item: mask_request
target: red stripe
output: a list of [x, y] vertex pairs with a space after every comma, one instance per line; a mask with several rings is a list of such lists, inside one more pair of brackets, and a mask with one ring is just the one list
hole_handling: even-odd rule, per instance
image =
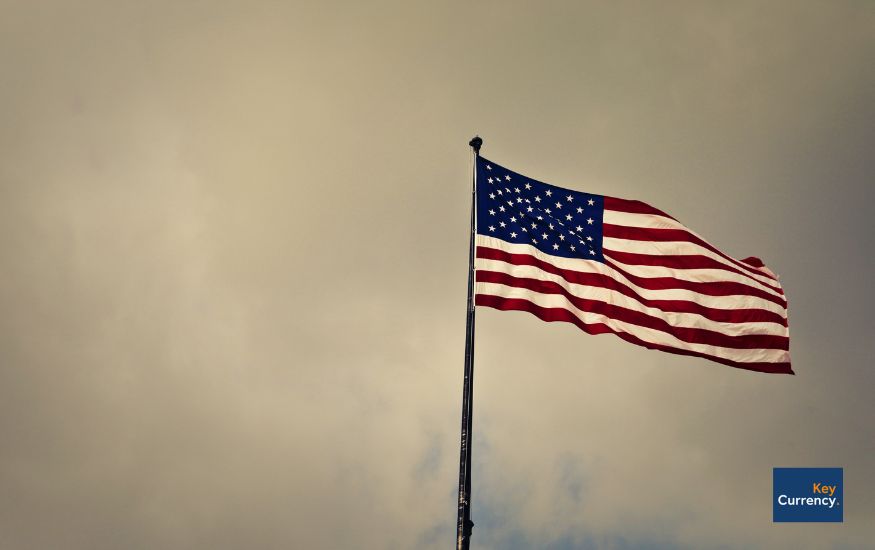
[[[735, 296], [742, 295], [756, 297], [777, 304], [783, 308], [787, 307], [786, 300], [763, 290], [741, 283], [733, 281], [707, 282], [690, 281], [668, 277], [643, 277], [629, 273], [617, 264], [605, 259], [605, 264], [624, 276], [638, 286], [652, 290], [677, 289], [683, 289], [710, 296]], [[786, 318], [775, 313], [769, 312], [778, 317], [771, 322], [779, 322], [786, 327]]]
[[716, 362], [742, 369], [766, 373], [785, 374], [796, 374], [792, 371], [790, 363], [754, 362], [748, 363], [738, 362], [714, 356], [708, 354], [675, 348], [668, 346], [646, 342], [628, 333], [615, 331], [606, 325], [600, 323], [592, 324], [585, 323], [566, 309], [560, 308], [544, 308], [527, 300], [506, 298], [489, 295], [478, 294], [475, 298], [476, 305], [490, 307], [501, 310], [515, 310], [526, 311], [545, 321], [552, 322], [558, 321], [573, 323], [583, 331], [594, 335], [599, 334], [612, 333], [628, 342], [651, 349], [682, 355], [701, 357]]
[[604, 209], [609, 210], [631, 213], [650, 214], [661, 216], [677, 221], [671, 216], [660, 210], [640, 201], [623, 199], [605, 196], [604, 199]]
[[651, 255], [617, 251], [604, 248], [603, 254], [621, 263], [629, 265], [637, 265], [658, 266], [673, 269], [717, 269], [732, 272], [743, 276], [763, 286], [783, 295], [782, 290], [757, 280], [748, 274], [709, 257], [698, 255]]
[[630, 227], [610, 224], [603, 224], [603, 236], [640, 241], [675, 242], [675, 241], [690, 242], [701, 246], [719, 255], [734, 265], [751, 273], [765, 277], [771, 280], [777, 280], [771, 275], [763, 272], [750, 265], [738, 261], [725, 254], [712, 245], [688, 231], [679, 229]]
[[732, 336], [708, 329], [701, 328], [673, 326], [664, 319], [639, 311], [596, 300], [586, 299], [575, 295], [558, 283], [529, 278], [520, 278], [501, 272], [478, 270], [476, 274], [476, 281], [501, 284], [512, 287], [525, 289], [542, 294], [562, 295], [577, 308], [582, 311], [604, 315], [610, 318], [668, 334], [688, 343], [703, 344], [736, 349], [770, 349], [789, 350], [789, 337], [763, 334], [748, 334]]
[[[731, 310], [708, 307], [690, 300], [655, 300], [646, 298], [627, 285], [603, 274], [582, 272], [560, 268], [548, 262], [527, 254], [513, 254], [502, 250], [481, 246], [477, 246], [477, 258], [502, 261], [510, 264], [534, 266], [546, 272], [559, 276], [572, 283], [609, 289], [633, 298], [648, 306], [671, 312], [698, 314], [716, 322], [747, 322], [751, 321], [772, 322], [787, 326], [786, 318], [774, 312], [761, 309], [745, 309]], [[606, 260], [606, 265], [616, 270], [638, 286], [651, 290], [683, 289], [709, 296], [721, 296], [742, 295], [753, 296], [786, 307], [786, 302], [779, 298], [764, 291], [734, 282], [700, 282], [686, 281], [669, 277], [647, 278], [629, 274]]]

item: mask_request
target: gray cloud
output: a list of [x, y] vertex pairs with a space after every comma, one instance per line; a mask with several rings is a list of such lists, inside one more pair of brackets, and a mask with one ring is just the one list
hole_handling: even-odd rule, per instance
[[[874, 9], [864, 2], [694, 3], [499, 3], [420, 5], [400, 3], [42, 3], [11, 2], [0, 26], [0, 548], [439, 548], [454, 537], [470, 163], [466, 142], [477, 131], [486, 138], [485, 155], [539, 179], [588, 191], [645, 200], [668, 210], [734, 256], [760, 255], [781, 277], [790, 300], [795, 377], [765, 376], [644, 350], [516, 313], [478, 312], [474, 543], [485, 548], [623, 548], [864, 547], [873, 538], [872, 403], [872, 199]], [[771, 468], [775, 466], [844, 466], [848, 501], [842, 526], [771, 524]]]

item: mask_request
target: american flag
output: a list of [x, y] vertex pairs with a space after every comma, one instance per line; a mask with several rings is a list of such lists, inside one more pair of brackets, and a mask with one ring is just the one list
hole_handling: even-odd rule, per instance
[[475, 305], [529, 312], [543, 320], [570, 322], [589, 334], [612, 333], [629, 342], [652, 349], [703, 358], [739, 368], [763, 372], [793, 374], [790, 363], [787, 303], [777, 276], [757, 258], [737, 260], [725, 254], [667, 214], [640, 201], [622, 199], [574, 191], [539, 182], [477, 156], [477, 212]]

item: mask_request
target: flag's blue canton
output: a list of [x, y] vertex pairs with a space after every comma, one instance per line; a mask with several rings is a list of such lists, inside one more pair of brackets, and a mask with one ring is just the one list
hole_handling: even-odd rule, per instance
[[604, 197], [565, 189], [540, 182], [521, 175], [482, 157], [477, 158], [477, 233], [513, 243], [528, 244], [550, 255], [599, 261], [604, 262], [602, 251]]

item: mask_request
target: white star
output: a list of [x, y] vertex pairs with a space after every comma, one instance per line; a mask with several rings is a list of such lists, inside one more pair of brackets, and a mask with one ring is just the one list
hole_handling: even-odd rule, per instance
[[542, 219], [543, 221], [543, 217], [541, 216], [537, 216], [537, 220], [541, 221]]
[[487, 181], [490, 183], [493, 183], [493, 178], [489, 177]]
[[592, 218], [588, 218], [587, 221], [587, 223], [591, 225], [593, 224], [593, 220]]
[[559, 202], [556, 203], [556, 208], [559, 209], [563, 208], [562, 207], [562, 204]]
[[554, 250], [558, 250], [559, 249], [559, 245], [557, 244], [553, 244], [553, 248]]
[[565, 240], [565, 236], [561, 234], [560, 233], [559, 237], [561, 241], [564, 241]]
[[549, 227], [552, 231], [554, 228], [553, 224], [551, 223], [550, 222]]
[[507, 226], [506, 225], [505, 222], [501, 221], [503, 222], [500, 222], [500, 226], [503, 228]]
[[525, 186], [526, 189], [529, 190], [531, 189], [531, 185], [528, 183], [526, 183]]
[[541, 198], [538, 196], [536, 196], [535, 199], [536, 202], [541, 202]]
[[572, 245], [570, 245], [570, 248], [573, 253], [575, 251], [575, 247]]
[[518, 197], [517, 196], [516, 202], [518, 203], [522, 203], [522, 198]]
[[514, 191], [519, 194], [521, 192], [519, 188], [515, 186]]
[[495, 215], [495, 211], [493, 210], [489, 210], [489, 214], [491, 215]]
[[532, 228], [535, 229], [537, 228], [537, 224], [533, 222], [531, 225]]
[[491, 165], [486, 165], [486, 169], [488, 170], [492, 170], [492, 169]]
[[532, 242], [535, 244], [537, 244], [538, 240], [537, 242], [537, 239], [532, 239]]
[[549, 190], [547, 190], [545, 194], [546, 194], [546, 196], [550, 197], [552, 194], [553, 193]]
[[593, 240], [591, 236], [587, 236], [586, 239], [591, 242]]
[[512, 217], [511, 216], [510, 221], [515, 223], [517, 220], [517, 218], [516, 217]]
[[527, 211], [530, 212], [534, 211], [533, 210], [533, 207], [529, 206], [528, 208], [527, 206]]
[[578, 225], [575, 229], [579, 232], [583, 230], [583, 228], [582, 227]]
[[569, 221], [573, 220], [572, 219], [572, 215], [571, 214], [567, 214], [566, 216], [566, 220]]
[[523, 232], [527, 232], [527, 230], [524, 226], [522, 229]]
[[493, 199], [494, 200], [496, 196], [494, 193], [490, 193], [489, 195], [490, 199]]
[[498, 188], [497, 193], [498, 195], [502, 195], [503, 194], [500, 188], [499, 190]]
[[511, 180], [511, 176], [510, 175], [506, 175], [505, 178], [507, 181]]
[[515, 238], [517, 237], [517, 233], [515, 232], [511, 232], [510, 234], [511, 238]]
[[590, 199], [587, 201], [588, 205], [593, 206], [594, 204], [594, 200], [592, 199]]
[[499, 209], [501, 212], [505, 212], [505, 208], [504, 206], [500, 206]]
[[583, 208], [582, 207], [578, 207], [576, 210], [579, 214], [583, 212]]
[[548, 214], [551, 214], [552, 213], [550, 209], [548, 208], [546, 210], [545, 208], [545, 212]]
[[597, 253], [594, 250], [590, 249], [589, 251], [590, 255], [594, 255]]
[[509, 187], [505, 187], [505, 191], [508, 193], [511, 193], [511, 191]]
[[492, 232], [494, 232], [496, 230], [495, 226], [489, 226], [489, 230]]
[[572, 195], [568, 195], [567, 198], [568, 202], [572, 202], [573, 200], [573, 199]]
[[548, 237], [549, 236], [545, 233], [542, 233], [542, 239], [546, 240]]

